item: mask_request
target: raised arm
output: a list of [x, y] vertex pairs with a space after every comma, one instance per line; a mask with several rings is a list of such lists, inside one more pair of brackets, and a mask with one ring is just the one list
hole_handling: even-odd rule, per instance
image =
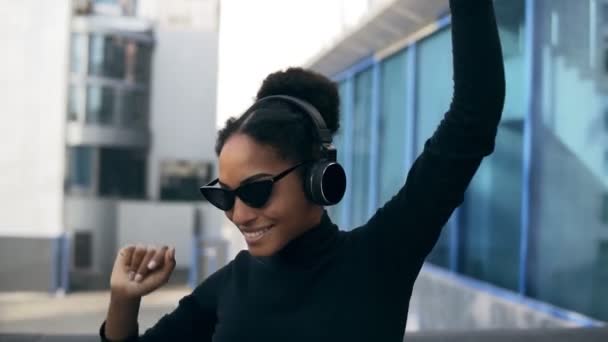
[[426, 143], [423, 151], [410, 170], [405, 184], [394, 197], [371, 218], [368, 223], [354, 232], [375, 254], [403, 269], [409, 268], [417, 272], [438, 239], [441, 230], [456, 207], [462, 203], [465, 191], [484, 156], [492, 153], [504, 102], [505, 92], [504, 70], [501, 49], [492, 0], [449, 0], [452, 16], [452, 33], [454, 76], [454, 91], [451, 106], [436, 131]]

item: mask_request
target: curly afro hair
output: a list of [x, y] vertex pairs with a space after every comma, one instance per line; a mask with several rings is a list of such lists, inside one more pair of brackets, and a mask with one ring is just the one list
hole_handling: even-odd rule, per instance
[[[216, 153], [218, 157], [226, 141], [235, 133], [246, 134], [259, 143], [270, 146], [275, 149], [281, 158], [296, 162], [315, 159], [319, 150], [318, 146], [320, 142], [316, 129], [311, 119], [297, 107], [280, 99], [275, 101], [268, 101], [254, 111], [236, 118], [230, 118], [219, 132], [216, 144]], [[340, 103], [337, 85], [326, 77], [318, 73], [301, 68], [292, 67], [284, 71], [278, 71], [267, 76], [257, 93], [256, 100], [273, 95], [287, 95], [309, 102], [318, 110], [324, 119], [329, 130], [334, 134], [339, 128], [339, 107]]]

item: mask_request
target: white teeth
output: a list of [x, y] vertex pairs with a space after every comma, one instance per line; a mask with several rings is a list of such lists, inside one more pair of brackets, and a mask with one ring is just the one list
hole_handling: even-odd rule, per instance
[[267, 228], [262, 230], [254, 232], [243, 232], [246, 237], [249, 237], [254, 238], [258, 237], [262, 235], [271, 229]]
[[242, 232], [245, 237], [252, 240], [260, 238], [267, 232], [272, 228], [270, 227], [267, 228], [253, 232], [246, 232], [244, 231]]

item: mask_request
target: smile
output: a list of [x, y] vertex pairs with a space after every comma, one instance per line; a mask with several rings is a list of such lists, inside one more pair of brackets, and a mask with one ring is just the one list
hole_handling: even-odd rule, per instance
[[271, 225], [267, 227], [253, 231], [245, 231], [241, 230], [241, 231], [245, 238], [247, 243], [250, 244], [257, 242], [263, 238], [263, 237], [275, 226]]

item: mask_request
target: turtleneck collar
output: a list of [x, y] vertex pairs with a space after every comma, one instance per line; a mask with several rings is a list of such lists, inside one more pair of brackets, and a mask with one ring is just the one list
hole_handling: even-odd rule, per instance
[[254, 257], [264, 264], [269, 265], [288, 267], [304, 267], [313, 266], [321, 262], [331, 255], [337, 240], [339, 230], [337, 226], [333, 224], [326, 211], [323, 212], [320, 223], [305, 232], [291, 241], [283, 248], [272, 256], [264, 257]]

